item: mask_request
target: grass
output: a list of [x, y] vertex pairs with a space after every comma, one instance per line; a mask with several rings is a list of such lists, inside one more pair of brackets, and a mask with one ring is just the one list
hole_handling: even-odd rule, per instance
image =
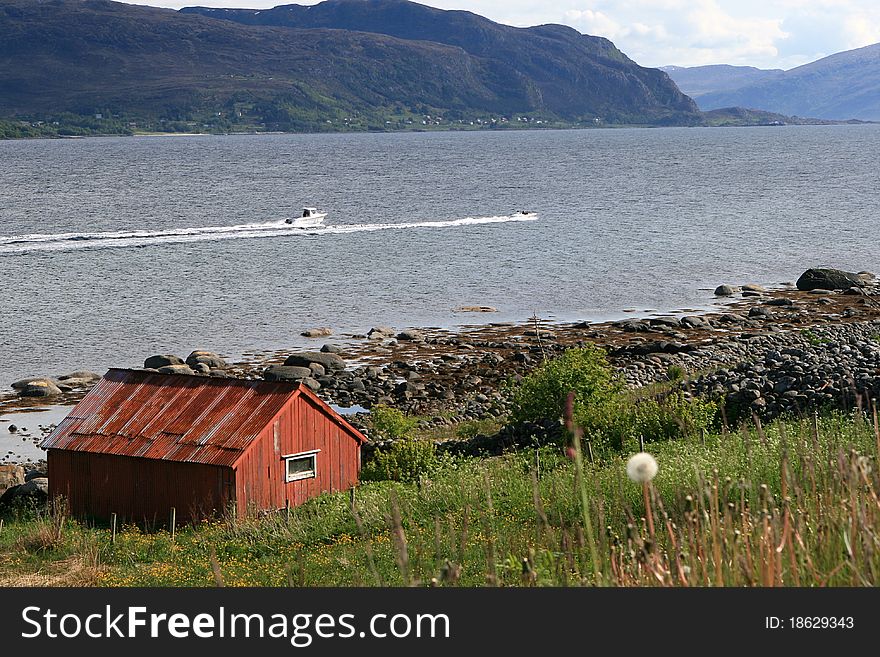
[[[582, 464], [582, 470], [557, 447], [514, 453], [491, 459], [451, 460], [429, 478], [406, 484], [382, 480], [358, 487], [353, 508], [348, 494], [323, 495], [285, 515], [219, 519], [178, 530], [173, 540], [167, 531], [147, 533], [134, 526], [123, 526], [112, 544], [109, 528], [87, 526], [69, 518], [62, 506], [43, 513], [6, 516], [0, 535], [0, 584], [131, 586], [393, 585], [486, 586], [594, 585], [631, 586], [875, 586], [880, 584], [880, 484], [878, 462], [880, 435], [872, 417], [834, 414], [816, 420], [791, 421], [647, 445], [661, 468], [646, 490], [625, 478], [625, 457], [639, 448], [629, 444], [627, 454]], [[655, 531], [646, 522], [646, 498]]]

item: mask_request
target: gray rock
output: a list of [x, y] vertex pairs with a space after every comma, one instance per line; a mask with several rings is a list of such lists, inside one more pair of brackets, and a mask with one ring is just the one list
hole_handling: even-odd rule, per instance
[[843, 294], [853, 296], [865, 296], [866, 293], [863, 288], [855, 286], [846, 289]]
[[704, 318], [697, 316], [686, 316], [681, 319], [682, 326], [699, 329], [711, 328], [711, 324]]
[[404, 341], [421, 341], [425, 339], [421, 331], [413, 329], [409, 329], [401, 332], [397, 334], [396, 339]]
[[742, 286], [742, 292], [756, 292], [760, 294], [768, 292], [765, 288], [759, 285], [753, 284], [747, 284]]
[[337, 371], [341, 371], [345, 369], [345, 362], [340, 356], [331, 353], [315, 352], [301, 352], [299, 353], [291, 354], [285, 361], [284, 365], [293, 366], [308, 367], [312, 363], [317, 363], [323, 366], [327, 372]]
[[799, 290], [805, 291], [809, 291], [817, 289], [829, 290], [848, 289], [852, 287], [863, 287], [866, 283], [858, 274], [830, 268], [812, 268], [807, 270], [798, 278], [796, 285]]
[[204, 364], [210, 369], [225, 369], [227, 365], [226, 361], [221, 357], [215, 353], [201, 350], [197, 350], [192, 352], [186, 359], [186, 364], [193, 368], [198, 364]]
[[144, 361], [144, 368], [157, 370], [162, 367], [173, 365], [184, 365], [185, 361], [181, 358], [175, 355], [165, 354], [167, 355], [155, 355], [148, 358]]
[[0, 496], [8, 489], [25, 483], [25, 473], [24, 468], [18, 465], [0, 465]]
[[343, 348], [336, 345], [330, 344], [325, 344], [321, 347], [320, 352], [325, 353], [340, 354], [344, 352]]
[[22, 503], [41, 505], [45, 504], [48, 500], [49, 487], [47, 478], [43, 477], [32, 479], [22, 484], [14, 486], [6, 490], [0, 497], [0, 508]]
[[57, 385], [57, 381], [49, 377], [42, 376], [40, 377], [32, 377], [16, 381], [11, 384], [11, 387], [16, 390], [22, 390], [28, 387], [31, 383], [35, 382], [46, 381], [50, 381]]
[[307, 377], [302, 379], [302, 383], [310, 389], [315, 392], [316, 392], [321, 388], [321, 384], [315, 379], [311, 377]]
[[27, 397], [52, 397], [62, 394], [62, 391], [56, 383], [49, 379], [39, 379], [30, 381], [24, 388], [19, 390], [20, 396]]
[[829, 295], [833, 294], [833, 290], [820, 288], [817, 288], [809, 290], [809, 294], [820, 295]]
[[323, 365], [319, 363], [314, 362], [309, 364], [309, 369], [311, 370], [313, 378], [317, 378], [326, 375], [326, 369]]
[[280, 365], [271, 365], [263, 372], [263, 378], [268, 381], [300, 381], [313, 375], [312, 370], [308, 367]]
[[[196, 363], [192, 368], [193, 371], [197, 373], [206, 374], [211, 372], [211, 368], [207, 364], [203, 363]], [[215, 371], [223, 371], [219, 369]]]
[[384, 339], [395, 336], [395, 331], [392, 327], [384, 326], [380, 326], [371, 328], [366, 334], [368, 339]]
[[324, 337], [332, 335], [332, 330], [328, 327], [321, 327], [304, 330], [300, 335], [305, 337], [312, 338]]
[[681, 325], [681, 321], [678, 317], [667, 316], [665, 317], [661, 317], [649, 318], [648, 321], [651, 326], [663, 326], [673, 328], [679, 328]]
[[89, 371], [76, 371], [71, 373], [58, 376], [57, 379], [64, 382], [71, 384], [71, 382], [76, 382], [75, 385], [93, 383], [101, 379], [103, 375]]
[[186, 364], [176, 364], [174, 365], [167, 365], [158, 368], [158, 372], [162, 374], [183, 375], [193, 375], [194, 371]]
[[728, 285], [719, 285], [714, 291], [715, 296], [730, 296], [736, 293], [737, 289], [736, 287]]
[[782, 307], [787, 306], [792, 306], [793, 302], [790, 298], [780, 297], [771, 299], [765, 302], [764, 301], [765, 305], [772, 306]]

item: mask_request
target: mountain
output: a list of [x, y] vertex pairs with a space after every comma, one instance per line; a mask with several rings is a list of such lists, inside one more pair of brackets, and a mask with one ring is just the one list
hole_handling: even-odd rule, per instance
[[[383, 125], [385, 117], [405, 118], [426, 113], [454, 117], [528, 114], [571, 122], [601, 120], [608, 123], [690, 124], [700, 121], [695, 104], [661, 71], [637, 66], [609, 42], [556, 24], [523, 29], [504, 26], [467, 12], [445, 12], [398, 0], [330, 1], [311, 7], [286, 7], [250, 15], [311, 14], [322, 18], [295, 23], [225, 20], [210, 10], [177, 11], [98, 0], [4, 0], [0, 7], [0, 116], [44, 116], [65, 112], [94, 116], [157, 117], [179, 120], [249, 122], [260, 127], [282, 129], [317, 129], [355, 115], [370, 117], [370, 127]], [[230, 11], [223, 18], [242, 14]]]
[[734, 66], [722, 64], [691, 67], [669, 66], [659, 68], [667, 73], [684, 93], [693, 98], [702, 109], [708, 109], [700, 104], [700, 97], [709, 93], [734, 90], [747, 85], [775, 79], [783, 74], [783, 69], [762, 69], [746, 66]]
[[734, 89], [715, 91], [699, 96], [697, 100], [703, 110], [731, 106], [739, 106], [798, 116], [807, 116], [825, 119], [855, 119], [880, 121], [880, 43], [862, 48], [842, 52], [784, 72], [770, 79], [759, 81]]
[[583, 35], [572, 28], [560, 25], [545, 25], [527, 28], [516, 28], [496, 23], [470, 12], [441, 10], [404, 0], [329, 0], [313, 6], [285, 5], [266, 10], [191, 7], [182, 9], [181, 13], [196, 14], [243, 24], [293, 28], [325, 28], [381, 34], [410, 41], [429, 41], [459, 48], [479, 60], [492, 62], [523, 80], [525, 93], [532, 97], [533, 104], [565, 117], [611, 116], [636, 118], [632, 110], [641, 106], [640, 114], [654, 117], [652, 121], [664, 120], [679, 121], [681, 113], [690, 114], [698, 110], [692, 100], [681, 93], [663, 72], [638, 66], [605, 38]]

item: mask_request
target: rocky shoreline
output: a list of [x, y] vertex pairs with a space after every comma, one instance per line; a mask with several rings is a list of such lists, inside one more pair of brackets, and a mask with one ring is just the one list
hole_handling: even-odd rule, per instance
[[[144, 368], [174, 374], [300, 381], [332, 405], [341, 408], [355, 424], [367, 429], [366, 414], [356, 412], [381, 402], [422, 418], [422, 428], [504, 417], [507, 409], [506, 387], [548, 358], [570, 348], [590, 343], [606, 348], [610, 360], [630, 387], [637, 388], [663, 381], [676, 380], [689, 394], [723, 397], [730, 417], [755, 414], [764, 419], [828, 407], [847, 408], [880, 396], [880, 286], [871, 273], [852, 274], [835, 270], [807, 270], [796, 283], [768, 290], [753, 285], [721, 286], [714, 292], [727, 303], [718, 311], [687, 315], [645, 317], [609, 322], [552, 323], [535, 318], [526, 323], [491, 323], [462, 327], [458, 330], [374, 328], [362, 335], [343, 336], [343, 342], [328, 341], [329, 329], [313, 329], [310, 334], [322, 347], [301, 353], [278, 352], [233, 364], [209, 351], [195, 351], [186, 358], [160, 354], [145, 359]], [[77, 371], [55, 379], [33, 379], [15, 382], [16, 393], [1, 400], [3, 413], [48, 402], [70, 405], [82, 397], [99, 375]]]

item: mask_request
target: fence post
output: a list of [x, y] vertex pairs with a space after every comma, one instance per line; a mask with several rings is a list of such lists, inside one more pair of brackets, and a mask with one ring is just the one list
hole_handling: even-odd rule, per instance
[[176, 508], [172, 506], [171, 510], [170, 523], [170, 529], [172, 543], [175, 539], [176, 521]]
[[117, 514], [112, 512], [111, 517], [111, 544], [115, 544], [117, 531]]

